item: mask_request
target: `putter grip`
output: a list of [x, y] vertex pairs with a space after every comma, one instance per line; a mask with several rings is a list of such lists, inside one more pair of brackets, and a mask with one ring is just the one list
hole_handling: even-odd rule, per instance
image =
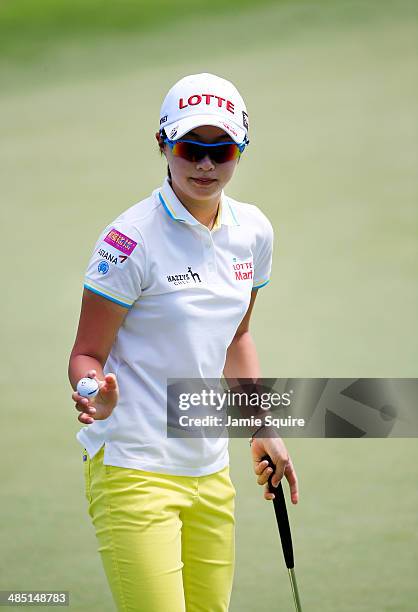
[[288, 569], [294, 569], [294, 560], [293, 547], [290, 527], [284, 494], [281, 481], [276, 489], [272, 486], [271, 481], [274, 474], [275, 466], [269, 455], [265, 455], [260, 461], [267, 460], [273, 471], [269, 478], [268, 483], [270, 492], [274, 493], [275, 497], [273, 501], [274, 508], [278, 527], [282, 546], [285, 563]]

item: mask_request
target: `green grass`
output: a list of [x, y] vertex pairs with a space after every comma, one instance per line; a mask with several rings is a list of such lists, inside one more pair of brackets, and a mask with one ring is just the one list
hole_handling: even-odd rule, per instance
[[[251, 0], [232, 0], [228, 2], [221, 0], [213, 0], [209, 3], [200, 3], [193, 0], [179, 0], [175, 2], [168, 0], [141, 1], [121, 0], [114, 2], [110, 0], [40, 0], [3, 0], [0, 6], [0, 56], [5, 56], [18, 62], [32, 61], [48, 54], [52, 49], [75, 40], [99, 39], [118, 34], [125, 37], [131, 33], [137, 37], [152, 32], [159, 39], [162, 31], [171, 37], [175, 46], [177, 39], [183, 36], [185, 22], [195, 19], [200, 31], [202, 22], [196, 21], [215, 14], [219, 18], [225, 15], [234, 15], [236, 11], [248, 8], [253, 4]], [[262, 0], [258, 5], [273, 4], [274, 0]], [[280, 4], [285, 5], [290, 0], [280, 0]]]
[[[1, 44], [0, 163], [3, 270], [1, 391], [2, 477], [0, 588], [70, 588], [73, 610], [113, 610], [82, 493], [81, 450], [73, 437], [78, 428], [65, 374], [77, 323], [83, 273], [98, 232], [119, 213], [161, 184], [165, 169], [154, 140], [160, 104], [169, 86], [186, 73], [208, 70], [232, 79], [243, 93], [250, 111], [251, 143], [228, 190], [231, 196], [258, 204], [272, 220], [277, 236], [272, 282], [257, 297], [253, 328], [265, 376], [416, 377], [418, 361], [416, 334], [417, 182], [414, 173], [418, 160], [416, 54], [417, 31], [411, 2], [275, 2], [228, 12], [191, 14], [173, 32], [155, 11], [141, 30], [106, 27], [73, 9], [71, 36], [62, 32], [62, 17], [49, 16], [41, 2], [38, 17], [31, 12], [34, 3], [3, 3], [21, 31]], [[301, 503], [290, 510], [295, 543], [297, 575], [305, 609], [321, 612], [413, 612], [417, 599], [417, 452], [416, 440], [292, 440], [288, 441], [301, 483]], [[231, 441], [232, 474], [237, 490], [237, 566], [231, 612], [258, 608], [292, 610], [288, 581], [275, 529], [273, 511], [254, 482], [246, 440]], [[41, 22], [49, 33], [35, 53]], [[9, 22], [0, 12], [0, 26]]]

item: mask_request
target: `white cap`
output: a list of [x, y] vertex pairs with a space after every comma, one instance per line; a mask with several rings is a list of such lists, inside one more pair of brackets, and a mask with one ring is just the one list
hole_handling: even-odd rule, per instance
[[179, 139], [190, 130], [203, 125], [211, 125], [219, 127], [229, 134], [234, 141], [240, 144], [248, 139], [248, 116], [243, 99], [233, 84], [225, 79], [209, 73], [202, 73], [187, 76], [178, 81], [169, 91], [162, 105], [160, 115], [160, 130], [164, 129], [168, 138], [172, 140]]

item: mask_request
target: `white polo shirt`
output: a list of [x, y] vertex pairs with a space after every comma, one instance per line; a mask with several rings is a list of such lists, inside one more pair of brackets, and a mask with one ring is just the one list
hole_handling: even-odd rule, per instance
[[116, 374], [120, 390], [120, 399], [111, 416], [102, 421], [96, 421], [78, 431], [77, 438], [92, 458], [105, 443], [104, 464], [170, 474], [196, 476], [213, 473], [225, 467], [229, 462], [227, 438], [167, 438], [167, 412], [166, 399], [168, 378], [221, 378], [228, 348], [249, 305], [252, 290], [260, 288], [269, 282], [272, 256], [273, 229], [265, 215], [254, 205], [238, 202], [222, 194], [217, 220], [212, 231], [195, 219], [180, 202], [166, 178], [162, 188], [156, 189], [150, 197], [136, 204], [123, 213], [102, 232], [88, 266], [84, 286], [89, 290], [129, 309], [115, 340], [103, 371]]

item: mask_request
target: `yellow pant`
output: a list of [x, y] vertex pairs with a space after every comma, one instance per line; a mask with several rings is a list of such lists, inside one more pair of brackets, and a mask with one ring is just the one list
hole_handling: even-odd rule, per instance
[[235, 490], [230, 479], [228, 467], [214, 474], [196, 477], [168, 475], [134, 469], [103, 465], [104, 446], [91, 461], [85, 450], [83, 454], [86, 494], [104, 568], [118, 611], [125, 612], [223, 612], [228, 610], [232, 586], [235, 556], [234, 541], [234, 512]]

